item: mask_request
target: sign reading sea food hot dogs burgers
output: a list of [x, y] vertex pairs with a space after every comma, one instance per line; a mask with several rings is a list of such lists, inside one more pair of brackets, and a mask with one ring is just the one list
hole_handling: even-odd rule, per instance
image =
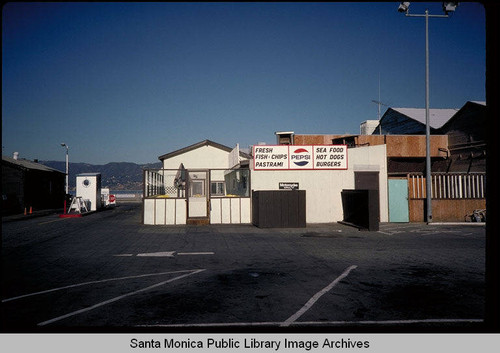
[[307, 145], [303, 146], [295, 145], [285, 145], [271, 146], [265, 145], [263, 146], [253, 146], [254, 166], [254, 170], [319, 170], [342, 169], [347, 169], [347, 145]]
[[327, 145], [325, 146], [314, 146], [314, 169], [347, 169], [347, 145]]

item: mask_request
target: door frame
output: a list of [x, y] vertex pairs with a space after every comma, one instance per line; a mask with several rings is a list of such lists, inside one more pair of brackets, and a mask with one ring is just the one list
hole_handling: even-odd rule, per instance
[[[186, 196], [187, 204], [186, 221], [195, 220], [203, 220], [210, 219], [210, 209], [209, 205], [210, 195], [210, 169], [186, 169], [187, 177], [187, 191]], [[190, 216], [191, 196], [191, 184], [192, 182], [191, 173], [205, 173], [204, 184], [204, 197], [205, 213], [206, 214], [202, 215]]]

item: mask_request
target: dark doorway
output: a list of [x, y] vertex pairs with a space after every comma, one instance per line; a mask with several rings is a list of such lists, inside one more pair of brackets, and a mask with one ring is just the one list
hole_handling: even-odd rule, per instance
[[376, 172], [355, 172], [355, 189], [360, 190], [379, 190], [379, 173], [378, 171]]
[[369, 216], [372, 224], [377, 224], [377, 231], [378, 229], [378, 224], [380, 221], [380, 209], [379, 176], [379, 171], [361, 171], [357, 172], [354, 172], [355, 182], [355, 190], [376, 190], [376, 192], [371, 192], [370, 195]]

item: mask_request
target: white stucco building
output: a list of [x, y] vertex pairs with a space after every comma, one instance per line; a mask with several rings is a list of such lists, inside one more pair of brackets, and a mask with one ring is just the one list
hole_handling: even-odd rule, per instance
[[[211, 141], [207, 140], [160, 156], [164, 169], [145, 171], [144, 210], [143, 219], [145, 224], [163, 225], [192, 223], [197, 224], [248, 224], [252, 222], [252, 191], [269, 190], [281, 190], [290, 187], [306, 191], [306, 223], [324, 223], [337, 222], [343, 220], [343, 214], [341, 193], [345, 189], [363, 188], [367, 182], [379, 191], [380, 222], [388, 222], [387, 189], [387, 162], [385, 145], [372, 146], [350, 149], [343, 145], [337, 148], [332, 145], [312, 146], [254, 146], [253, 156], [239, 151], [238, 146], [233, 149]], [[338, 152], [321, 155], [318, 151], [331, 149]]]
[[380, 201], [380, 222], [388, 222], [386, 150], [385, 145], [363, 147], [352, 149], [347, 149], [347, 169], [331, 170], [255, 170], [253, 164], [251, 174], [252, 190], [279, 190], [279, 182], [298, 183], [300, 190], [306, 190], [306, 223], [324, 223], [337, 222], [343, 219], [341, 192], [345, 189], [355, 189], [355, 174], [366, 173], [371, 177], [377, 178]]

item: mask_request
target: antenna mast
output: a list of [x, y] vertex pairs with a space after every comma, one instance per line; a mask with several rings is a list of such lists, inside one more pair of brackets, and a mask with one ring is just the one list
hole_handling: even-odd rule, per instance
[[378, 100], [372, 100], [372, 102], [377, 104], [378, 106], [378, 112], [379, 130], [379, 135], [381, 135], [381, 128], [380, 124], [381, 114], [381, 105], [386, 106], [388, 107], [389, 105], [383, 103], [380, 99], [380, 74], [379, 72], [378, 90], [378, 96], [379, 94]]

